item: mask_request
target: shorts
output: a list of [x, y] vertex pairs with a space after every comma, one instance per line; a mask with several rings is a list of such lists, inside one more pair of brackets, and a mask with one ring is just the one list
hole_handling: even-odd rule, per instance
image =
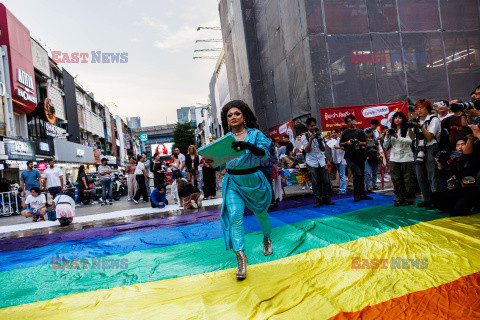
[[70, 204], [58, 204], [55, 209], [57, 219], [59, 219], [62, 217], [73, 218], [74, 216], [74, 212]]
[[38, 210], [35, 214], [34, 209], [35, 208], [27, 208], [23, 209], [30, 212], [28, 213], [32, 213], [31, 214], [36, 216], [40, 216], [40, 210]]

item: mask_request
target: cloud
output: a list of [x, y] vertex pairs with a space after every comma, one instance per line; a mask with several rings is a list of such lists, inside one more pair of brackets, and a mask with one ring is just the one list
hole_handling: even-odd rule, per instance
[[[157, 38], [153, 43], [154, 46], [158, 48], [168, 50], [172, 52], [178, 52], [186, 49], [190, 49], [195, 45], [195, 40], [200, 39], [205, 36], [205, 34], [197, 32], [197, 26], [194, 27], [188, 24], [184, 24], [175, 30], [172, 30], [168, 25], [161, 22], [156, 19], [148, 17], [142, 17], [142, 24], [146, 25], [154, 29], [158, 33]], [[209, 21], [200, 25], [205, 26], [216, 25], [216, 21]], [[213, 38], [221, 38], [220, 32], [218, 35], [213, 36]], [[209, 34], [207, 38], [212, 38]]]

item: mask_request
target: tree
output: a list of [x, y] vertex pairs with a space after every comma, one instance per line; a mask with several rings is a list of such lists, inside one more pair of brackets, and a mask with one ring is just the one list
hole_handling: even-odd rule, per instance
[[186, 154], [190, 145], [195, 145], [195, 140], [194, 131], [192, 127], [191, 122], [179, 123], [177, 121], [173, 134], [173, 143], [174, 141], [173, 149], [178, 148], [180, 149], [181, 153]]

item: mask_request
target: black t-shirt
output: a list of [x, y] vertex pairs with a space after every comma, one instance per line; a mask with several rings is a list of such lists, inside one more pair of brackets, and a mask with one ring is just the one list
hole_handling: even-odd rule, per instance
[[290, 156], [290, 151], [291, 153], [294, 149], [294, 147], [292, 143], [292, 142], [289, 141], [286, 145], [286, 150], [285, 154], [288, 156]]
[[[364, 131], [360, 129], [356, 129], [352, 130], [347, 128], [341, 135], [340, 139], [340, 143], [346, 142], [352, 139], [356, 139], [362, 142], [366, 142], [366, 136]], [[355, 145], [344, 145], [345, 151], [345, 159], [357, 159], [361, 160], [362, 158], [366, 157], [365, 147], [360, 145], [360, 150], [355, 150]]]

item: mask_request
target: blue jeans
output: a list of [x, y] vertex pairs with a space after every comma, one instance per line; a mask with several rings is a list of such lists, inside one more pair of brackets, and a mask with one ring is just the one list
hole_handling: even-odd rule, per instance
[[346, 166], [346, 164], [345, 164], [337, 163], [339, 164], [335, 164], [339, 173], [340, 182], [339, 183], [339, 191], [340, 193], [344, 193], [346, 192], [347, 184], [345, 172]]
[[365, 162], [365, 184], [367, 189], [369, 189], [371, 184], [373, 188], [377, 186], [377, 177], [378, 161], [374, 161], [370, 162], [368, 160], [366, 161]]
[[202, 190], [203, 182], [203, 170], [199, 170], [198, 173], [199, 171], [198, 176], [198, 189], [201, 190]]
[[108, 187], [108, 193], [109, 199], [112, 203], [113, 202], [112, 187], [112, 180], [111, 179], [107, 180], [101, 180], [102, 192], [102, 199], [104, 203], [106, 200], [106, 190]]

